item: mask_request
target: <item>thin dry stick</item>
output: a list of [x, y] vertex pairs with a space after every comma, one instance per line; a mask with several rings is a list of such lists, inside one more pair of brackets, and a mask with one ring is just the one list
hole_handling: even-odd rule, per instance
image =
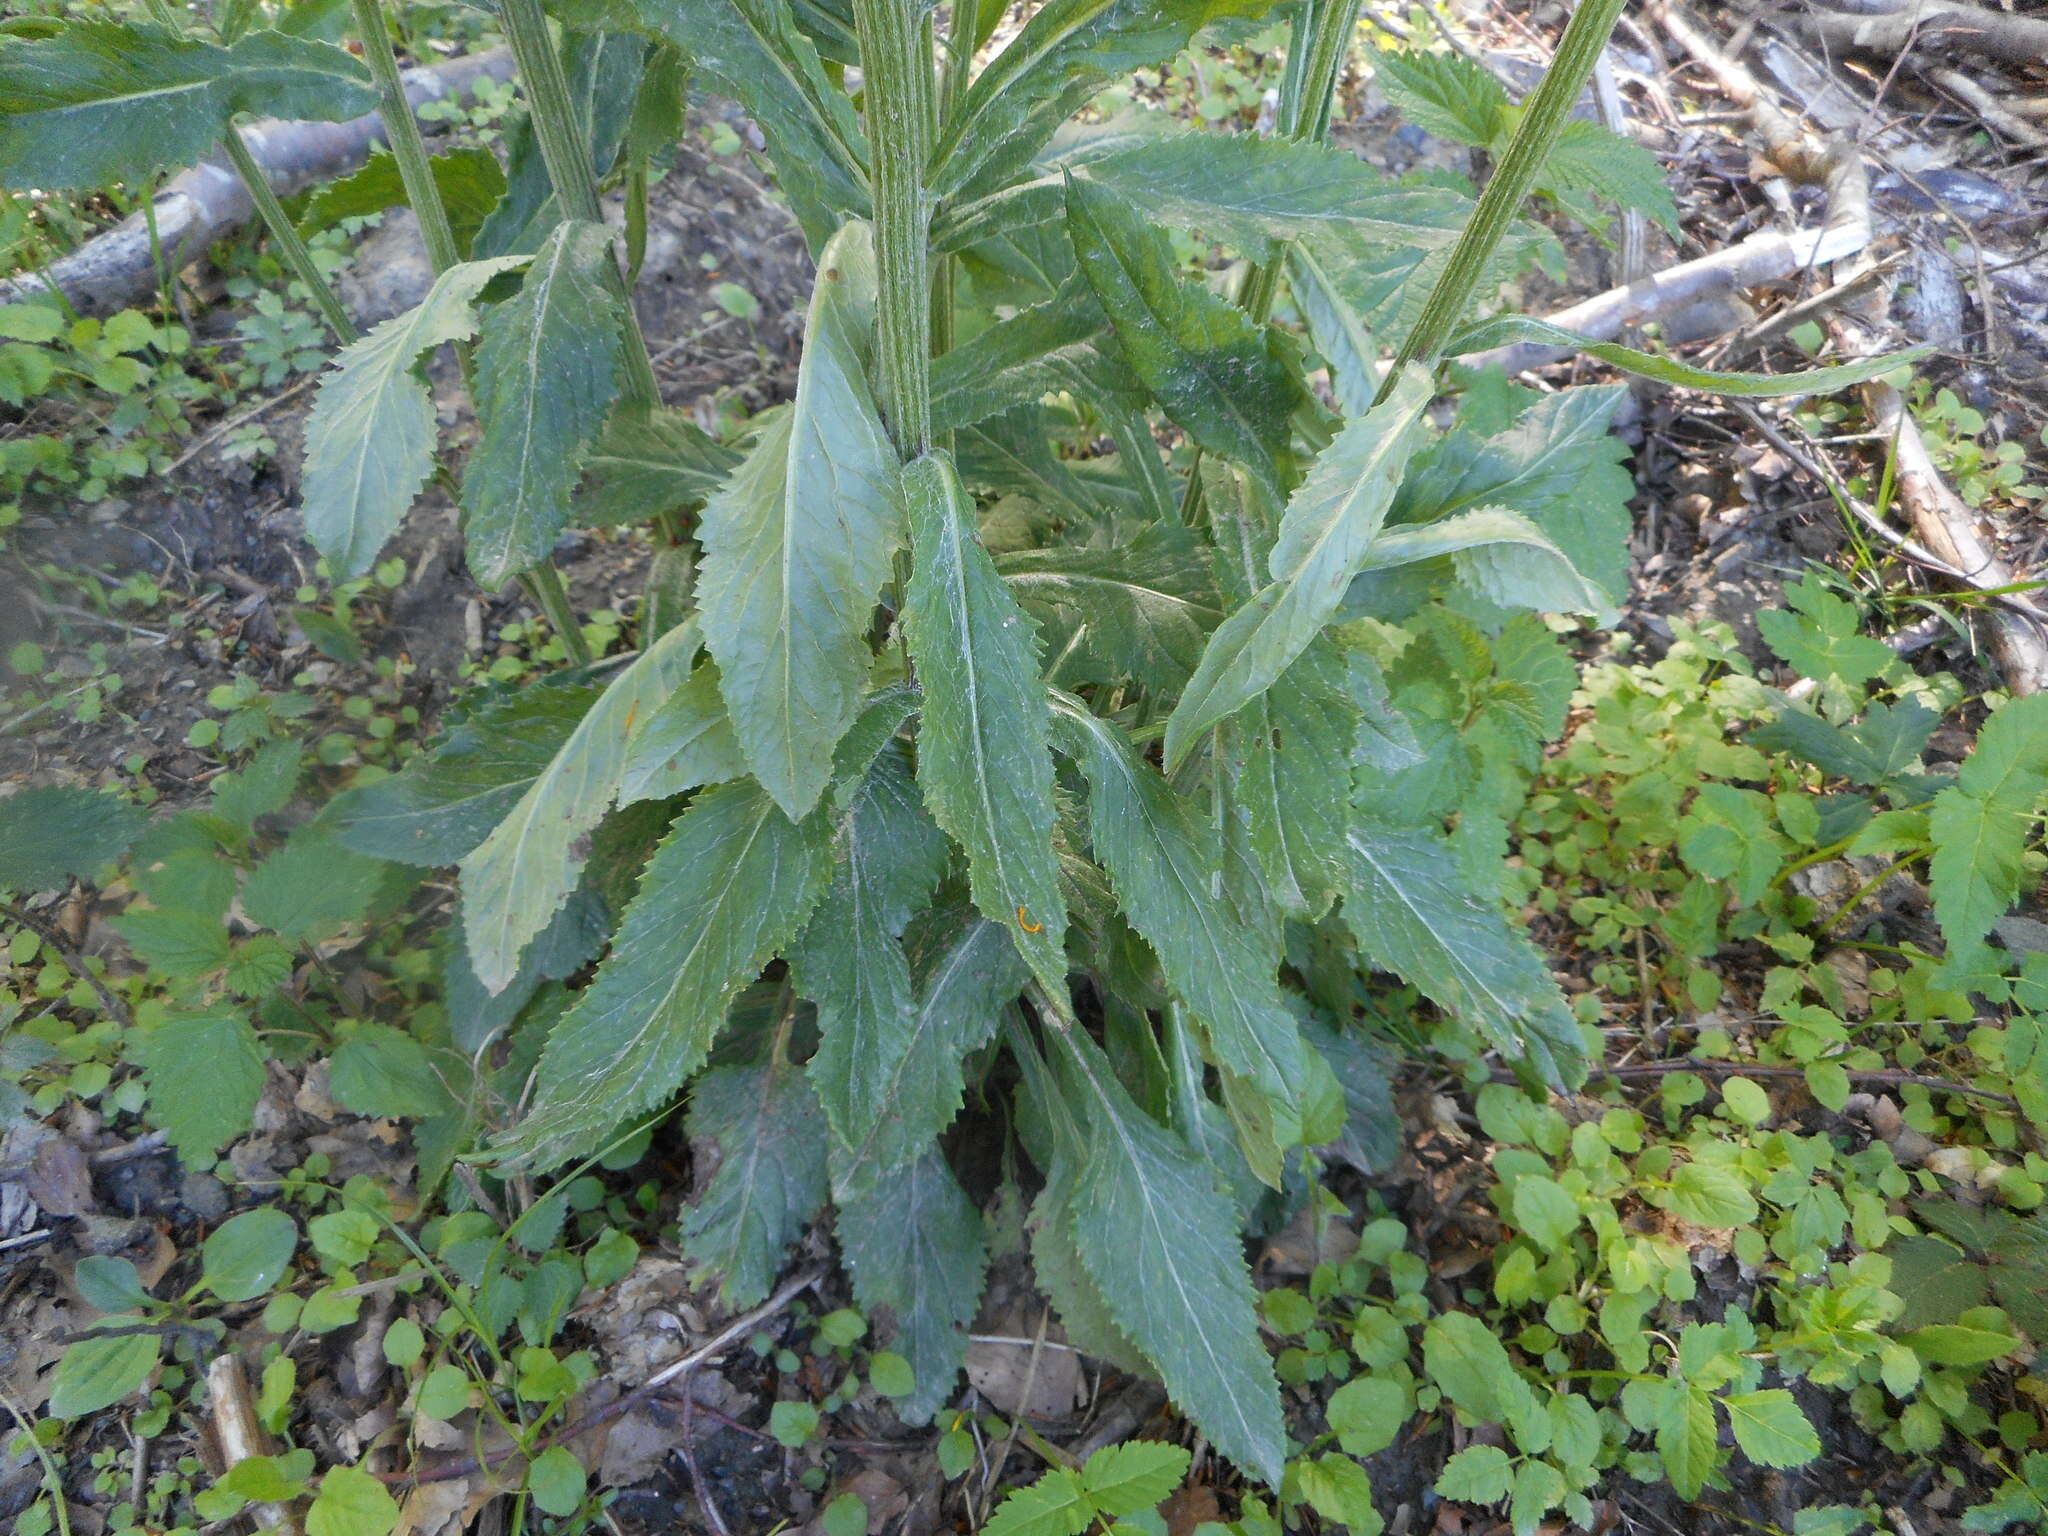
[[[223, 1473], [241, 1462], [271, 1452], [271, 1443], [258, 1418], [239, 1356], [230, 1352], [215, 1356], [207, 1365], [206, 1380], [213, 1428], [224, 1461]], [[301, 1536], [302, 1528], [297, 1516], [286, 1503], [252, 1502], [246, 1511], [257, 1525], [275, 1536]]]
[[2009, 110], [1981, 85], [1962, 71], [1951, 68], [1939, 68], [1928, 71], [1928, 78], [1973, 109], [1983, 120], [2017, 145], [2030, 149], [2048, 149], [2048, 133], [2036, 127], [2027, 118]]
[[694, 1413], [696, 1406], [694, 1393], [686, 1392], [684, 1396], [680, 1442], [679, 1449], [700, 1505], [715, 1536], [730, 1536], [730, 1531], [713, 1494], [701, 1471], [696, 1454], [694, 1440]]
[[67, 968], [87, 982], [98, 998], [107, 1014], [125, 1027], [132, 1026], [134, 1019], [125, 1002], [110, 990], [97, 974], [88, 967], [83, 956], [57, 930], [23, 908], [11, 902], [0, 904], [0, 913], [32, 931], [63, 960]]
[[[633, 1391], [567, 1425], [533, 1453], [537, 1455], [620, 1418], [654, 1398], [669, 1383], [692, 1372], [720, 1354], [789, 1304], [798, 1295], [818, 1283], [824, 1272], [813, 1269], [796, 1276], [762, 1304], [735, 1319], [705, 1343], [663, 1369]], [[407, 1471], [372, 1474], [385, 1483], [415, 1485], [454, 1480], [495, 1466], [522, 1454], [522, 1447], [515, 1445], [428, 1471]]]
[[[1881, 379], [1859, 387], [1876, 432], [1895, 445], [1897, 495], [1911, 516], [1920, 544], [1967, 583], [1984, 590], [2016, 586], [2015, 574], [1978, 531], [1975, 514], [1947, 485], [1900, 390]], [[1766, 98], [1755, 77], [1664, 5], [1656, 13], [1663, 28], [1714, 75], [1726, 93], [1749, 110], [1768, 157], [1790, 176], [1825, 173], [1831, 201], [1859, 206], [1862, 225], [1869, 227], [1868, 182], [1860, 156], [1846, 139], [1836, 138], [1816, 157], [1790, 118]], [[2026, 695], [2048, 687], [2048, 636], [2029, 604], [2014, 612], [2001, 601], [1993, 617], [1990, 645], [2007, 687]], [[1839, 351], [1851, 358], [1869, 357], [1882, 351], [1883, 305], [1875, 296], [1854, 309], [1837, 309], [1828, 315], [1828, 327]]]
[[223, 435], [252, 421], [310, 389], [324, 377], [323, 373], [311, 374], [276, 394], [220, 422], [197, 439], [161, 472], [161, 477], [168, 477], [191, 461]]

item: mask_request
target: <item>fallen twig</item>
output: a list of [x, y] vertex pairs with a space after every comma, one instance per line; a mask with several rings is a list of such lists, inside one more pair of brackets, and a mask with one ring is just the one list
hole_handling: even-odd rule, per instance
[[190, 462], [225, 434], [258, 418], [274, 408], [300, 395], [320, 381], [324, 374], [314, 373], [306, 376], [285, 389], [220, 422], [196, 439], [160, 473], [166, 479]]
[[[223, 1351], [207, 1364], [206, 1378], [213, 1430], [222, 1456], [224, 1474], [242, 1461], [271, 1453], [270, 1441], [258, 1419], [238, 1354]], [[301, 1536], [302, 1528], [298, 1518], [288, 1505], [252, 1501], [245, 1510], [258, 1526], [279, 1536]]]
[[1926, 71], [1927, 78], [1965, 103], [1988, 125], [2019, 146], [2030, 149], [2048, 149], [2048, 134], [2017, 112], [2009, 110], [1990, 92], [1963, 71], [1950, 67], [1939, 67]]
[[[1895, 485], [1899, 501], [1908, 510], [1921, 542], [1972, 586], [1981, 589], [2010, 588], [2019, 582], [2014, 570], [1993, 551], [1978, 529], [1976, 513], [1951, 489], [1934, 462], [1903, 394], [1889, 382], [1874, 379], [1858, 388], [1875, 428], [1896, 443]], [[1993, 615], [1989, 643], [2007, 687], [2016, 694], [2032, 694], [2048, 688], [2048, 637], [2037, 609], [2000, 600]], [[1845, 313], [1830, 318], [1830, 326], [1847, 352], [1860, 345], [1877, 351], [1875, 340], [1866, 327]]]
[[[567, 1425], [532, 1452], [535, 1456], [613, 1421], [660, 1395], [664, 1387], [717, 1357], [822, 1279], [823, 1272], [811, 1269], [790, 1280], [765, 1302], [736, 1318], [712, 1338], [664, 1368], [636, 1389]], [[372, 1474], [384, 1483], [413, 1485], [455, 1480], [495, 1466], [524, 1454], [523, 1447], [512, 1445], [479, 1457], [472, 1457], [425, 1471], [415, 1469]]]
[[2048, 57], [2048, 19], [2012, 15], [1956, 0], [1927, 0], [1876, 14], [1851, 14], [1818, 6], [1806, 6], [1784, 13], [1789, 24], [1832, 47], [1892, 56], [1922, 47], [1944, 47], [1977, 54], [2011, 64], [2035, 64]]
[[[1869, 245], [1871, 230], [1867, 192], [1859, 197], [1848, 169], [1854, 149], [1831, 145], [1817, 152], [1801, 146], [1800, 173], [1827, 186], [1830, 216], [1820, 229], [1762, 232], [1724, 250], [1655, 272], [1546, 317], [1550, 323], [1596, 340], [1615, 340], [1634, 327], [1669, 318], [1704, 301], [1790, 277], [1855, 255]], [[1661, 6], [1655, 16], [1684, 47], [1701, 57], [1720, 82], [1755, 118], [1760, 98], [1752, 84], [1746, 99], [1728, 87], [1738, 76], [1694, 28]], [[1462, 358], [1463, 365], [1478, 368], [1497, 365], [1510, 374], [1570, 359], [1570, 350], [1522, 342]], [[1764, 102], [1762, 111], [1778, 119], [1766, 134], [1788, 151], [1799, 137], [1788, 121]]]
[[[2025, 695], [2048, 687], [2048, 631], [2032, 605], [2008, 601], [2017, 577], [1977, 530], [1975, 513], [1947, 486], [1899, 389], [1881, 379], [1859, 386], [1865, 407], [1879, 436], [1895, 445], [1895, 490], [1912, 520], [1922, 558], [1930, 556], [1958, 580], [1980, 591], [1997, 591], [1990, 647], [2009, 689]], [[1826, 178], [1832, 216], [1858, 217], [1867, 232], [1870, 218], [1867, 175], [1853, 142], [1837, 134], [1817, 157], [1791, 119], [1768, 99], [1753, 75], [1665, 5], [1658, 8], [1658, 20], [1667, 32], [1712, 73], [1727, 95], [1748, 109], [1766, 154], [1787, 175]], [[1827, 325], [1838, 351], [1850, 359], [1882, 353], [1885, 291], [1881, 288], [1853, 306], [1838, 306], [1827, 313]], [[1864, 519], [1893, 543], [1904, 544], [1875, 518]], [[1837, 280], [1854, 280], [1858, 272], [1840, 272]]]
[[59, 931], [19, 905], [0, 902], [0, 914], [35, 933], [42, 942], [51, 948], [74, 974], [87, 982], [109, 1016], [125, 1027], [132, 1026], [134, 1017], [127, 1006], [86, 963], [82, 954], [66, 940]]

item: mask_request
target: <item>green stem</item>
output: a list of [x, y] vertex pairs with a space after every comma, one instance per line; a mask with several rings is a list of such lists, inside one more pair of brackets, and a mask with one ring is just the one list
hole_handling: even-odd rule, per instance
[[[540, 0], [501, 0], [500, 18], [527, 96], [532, 127], [561, 210], [569, 219], [602, 224], [598, 185], [569, 92], [566, 76]], [[627, 373], [622, 392], [626, 403], [649, 408], [659, 401], [658, 384], [623, 274], [611, 265], [607, 282], [621, 302], [629, 341], [625, 349]]]
[[543, 560], [522, 575], [521, 579], [554, 628], [561, 635], [574, 663], [583, 666], [593, 659], [588, 644], [576, 619], [560, 573], [551, 560]]
[[1823, 938], [1830, 936], [1867, 897], [1902, 869], [1925, 856], [1927, 850], [1917, 850], [1903, 856], [1881, 869], [1864, 882], [1858, 889], [1819, 929], [1817, 936]]
[[1530, 194], [1543, 163], [1592, 72], [1627, 0], [1579, 0], [1543, 80], [1525, 103], [1521, 122], [1425, 303], [1420, 316], [1383, 381], [1378, 400], [1384, 400], [1408, 362], [1437, 363], [1455, 327], [1464, 316], [1494, 252]]
[[356, 28], [380, 96], [380, 114], [388, 145], [395, 160], [408, 201], [420, 223], [424, 244], [437, 276], [460, 261], [451, 223], [432, 173], [428, 154], [405, 89], [379, 0], [352, 0]]
[[221, 141], [233, 166], [243, 182], [267, 230], [293, 274], [307, 288], [331, 330], [344, 346], [356, 341], [358, 332], [339, 299], [314, 263], [310, 251], [290, 221], [236, 125], [230, 124]]
[[1768, 889], [1774, 890], [1782, 888], [1794, 875], [1811, 866], [1831, 860], [1841, 855], [1855, 842], [1853, 835], [1813, 851], [1785, 865], [1768, 883]]
[[649, 205], [649, 166], [646, 157], [636, 155], [629, 169], [626, 184], [626, 229], [625, 242], [626, 270], [625, 281], [629, 289], [636, 284], [644, 262], [647, 240]]
[[898, 449], [907, 461], [930, 447], [931, 284], [924, 174], [931, 157], [934, 109], [931, 51], [926, 26], [915, 0], [854, 0], [865, 80], [863, 107], [870, 150], [878, 276], [878, 348], [885, 414]]

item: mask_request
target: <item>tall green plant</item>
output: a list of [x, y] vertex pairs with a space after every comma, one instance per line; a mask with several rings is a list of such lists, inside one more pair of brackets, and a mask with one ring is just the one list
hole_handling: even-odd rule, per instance
[[[359, 851], [463, 870], [459, 997], [485, 988], [515, 1031], [547, 1031], [524, 1121], [480, 1154], [500, 1171], [544, 1172], [596, 1151], [701, 1077], [690, 1128], [724, 1153], [684, 1232], [746, 1305], [829, 1197], [861, 1304], [890, 1311], [927, 1415], [951, 1393], [987, 1245], [946, 1136], [968, 1093], [1014, 1104], [1038, 1275], [1080, 1348], [1158, 1376], [1217, 1445], [1256, 1477], [1277, 1482], [1288, 1446], [1238, 1235], [1251, 1204], [1386, 1098], [1350, 1002], [1358, 972], [1392, 971], [1535, 1079], [1582, 1075], [1583, 1031], [1501, 898], [1500, 837], [1434, 792], [1463, 738], [1391, 701], [1382, 663], [1437, 647], [1454, 676], [1522, 611], [1604, 613], [1619, 600], [1627, 487], [1604, 432], [1620, 392], [1469, 389], [1440, 428], [1434, 363], [1510, 324], [1458, 333], [1621, 0], [1585, 0], [1478, 209], [1448, 190], [1403, 186], [1319, 141], [1355, 9], [1340, 0], [1305, 7], [1283, 138], [1216, 137], [1149, 116], [1075, 120], [1104, 86], [1170, 59], [1210, 22], [1258, 17], [1270, 0], [1049, 0], [978, 70], [989, 8], [951, 26], [945, 62], [918, 0], [855, 0], [851, 16], [786, 0], [547, 0], [560, 40], [530, 0], [503, 9], [530, 91], [501, 201], [421, 305], [341, 352], [309, 431], [307, 528], [340, 570], [367, 567], [434, 466], [436, 423], [416, 369], [435, 345], [476, 335], [479, 439], [463, 482], [473, 568], [494, 583], [535, 561], [569, 522], [657, 518], [702, 546], [695, 585], [665, 583], [625, 667], [473, 702], [442, 744], [334, 812]], [[755, 120], [819, 264], [795, 398], [757, 418], [740, 456], [653, 402], [599, 189], [643, 164], [678, 118], [678, 53]], [[258, 87], [254, 51], [313, 47], [258, 32], [199, 55], [130, 28], [123, 66], [103, 25], [0, 43], [0, 105], [43, 131], [0, 130], [0, 173], [137, 174], [134, 82], [184, 104], [195, 149]], [[1488, 720], [1536, 734], [1557, 645], [1526, 619], [1481, 681]], [[1181, 269], [1160, 226], [1209, 237], [1255, 265], [1237, 304]], [[573, 999], [523, 1006], [582, 944], [592, 910], [611, 914], [610, 951]], [[1309, 349], [1267, 316], [1286, 285], [1348, 408], [1332, 413], [1308, 383]], [[1817, 390], [1869, 376], [1892, 360], [1774, 380], [1719, 380], [1742, 389]], [[357, 110], [368, 89], [358, 65], [329, 49], [319, 67], [349, 83], [313, 106]], [[1608, 347], [1599, 356], [1698, 383], [1679, 365]], [[413, 146], [401, 146], [411, 196], [429, 184]]]

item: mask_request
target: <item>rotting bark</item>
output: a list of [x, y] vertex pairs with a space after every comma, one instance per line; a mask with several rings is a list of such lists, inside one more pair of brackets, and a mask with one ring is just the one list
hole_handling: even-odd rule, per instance
[[[142, 210], [40, 271], [0, 282], [0, 304], [29, 302], [55, 291], [81, 315], [106, 315], [146, 297], [158, 286], [157, 242], [171, 271], [178, 271], [200, 258], [211, 244], [254, 218], [253, 200], [224, 155], [218, 151], [175, 177], [152, 199], [156, 234], [153, 243], [148, 212]], [[241, 135], [273, 191], [283, 197], [358, 168], [385, 136], [378, 114], [335, 123], [263, 119], [243, 125]], [[508, 80], [514, 71], [509, 51], [494, 50], [404, 72], [405, 94], [415, 110], [432, 101], [468, 98], [482, 79]]]
[[1791, 27], [1832, 48], [1895, 56], [1909, 49], [1945, 48], [2021, 65], [2037, 63], [2048, 57], [2048, 19], [2014, 15], [1952, 0], [1929, 0], [1878, 13], [1854, 13], [1813, 6], [1778, 13]]

